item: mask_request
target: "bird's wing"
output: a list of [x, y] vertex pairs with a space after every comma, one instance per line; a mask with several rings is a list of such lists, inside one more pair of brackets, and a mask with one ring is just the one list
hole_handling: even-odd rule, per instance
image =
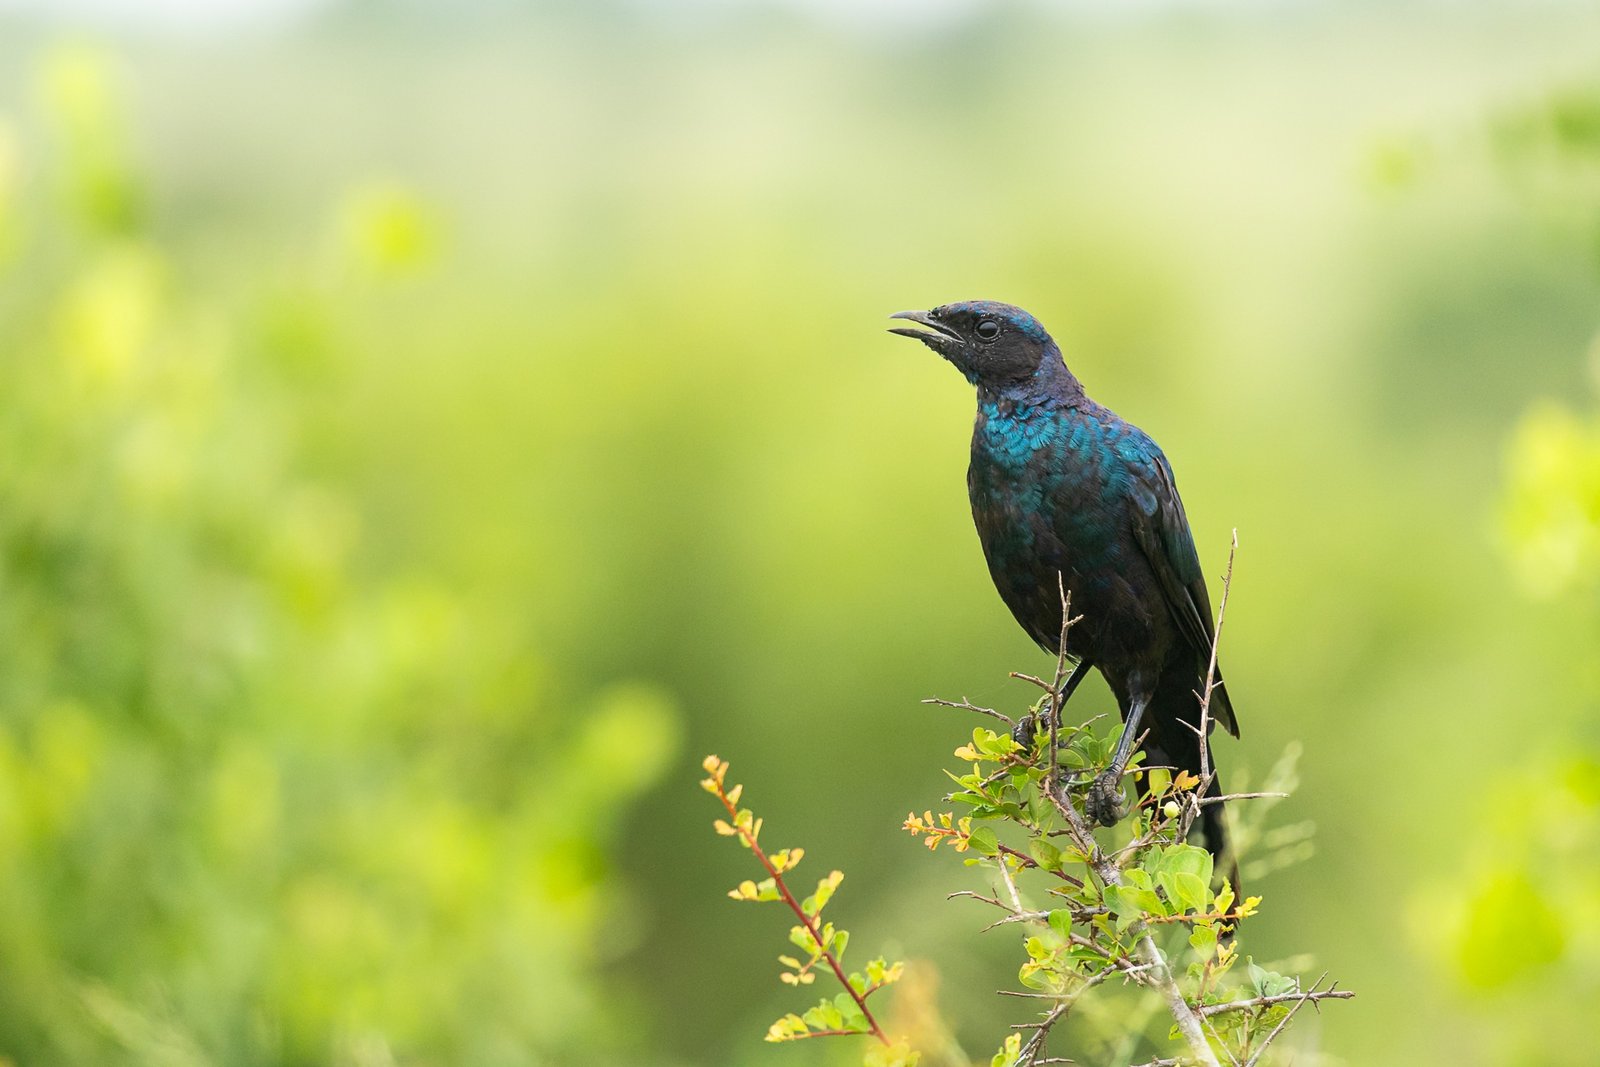
[[[1214, 639], [1209, 597], [1193, 538], [1170, 465], [1154, 442], [1145, 437], [1141, 443], [1149, 443], [1133, 466], [1134, 531], [1136, 540], [1160, 582], [1164, 599], [1183, 636], [1203, 661], [1209, 662]], [[1218, 669], [1211, 710], [1214, 717], [1234, 736], [1238, 736], [1238, 725]]]

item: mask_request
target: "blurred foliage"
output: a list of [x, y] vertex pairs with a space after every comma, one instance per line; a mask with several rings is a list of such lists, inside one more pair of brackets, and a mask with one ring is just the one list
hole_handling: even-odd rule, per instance
[[1600, 419], [1583, 420], [1565, 408], [1546, 403], [1528, 414], [1518, 427], [1508, 449], [1508, 488], [1505, 519], [1507, 545], [1516, 571], [1532, 594], [1549, 596], [1591, 586], [1600, 575]]
[[[1594, 1059], [1571, 1008], [1600, 998], [1600, 737], [1594, 729], [1600, 696], [1591, 684], [1573, 694], [1584, 726], [1541, 734], [1532, 756], [1511, 750], [1505, 760], [1463, 781], [1461, 858], [1413, 894], [1410, 919], [1414, 941], [1433, 957], [1438, 973], [1472, 1004], [1492, 1009], [1467, 1028], [1489, 1062], [1512, 1064], [1588, 1064]], [[1524, 594], [1541, 602], [1571, 602], [1577, 641], [1600, 645], [1600, 419], [1548, 397], [1533, 405], [1514, 427], [1506, 447], [1500, 542]], [[1579, 85], [1555, 91], [1536, 104], [1505, 110], [1492, 121], [1493, 143], [1503, 162], [1526, 184], [1522, 190], [1531, 208], [1562, 223], [1557, 233], [1590, 237], [1600, 252], [1600, 217], [1589, 202], [1600, 174], [1600, 87]], [[1600, 340], [1589, 344], [1590, 369], [1600, 376]], [[1592, 657], [1573, 676], [1588, 681]]]
[[[63, 213], [34, 211], [38, 226], [5, 281], [27, 295], [6, 301], [0, 348], [0, 701], [0, 1049], [27, 1063], [570, 1062], [592, 1063], [617, 1003], [595, 983], [625, 897], [608, 875], [607, 853], [631, 801], [660, 775], [676, 746], [677, 718], [656, 691], [612, 686], [568, 707], [557, 703], [524, 621], [438, 572], [375, 564], [366, 549], [372, 522], [340, 482], [317, 476], [305, 458], [317, 429], [296, 400], [306, 339], [283, 323], [323, 321], [359, 295], [360, 277], [420, 266], [428, 247], [425, 206], [405, 190], [354, 193], [335, 253], [368, 267], [345, 283], [309, 285], [261, 318], [242, 313], [182, 268], [141, 216], [118, 141], [104, 56], [73, 47], [43, 60], [51, 125], [63, 144], [47, 173], [67, 193]], [[0, 219], [29, 205], [13, 197]]]
[[[8, 770], [0, 784], [0, 1052], [20, 1062], [577, 1062], [748, 1063], [769, 1052], [815, 1067], [829, 1051], [759, 1042], [792, 991], [725, 966], [771, 936], [763, 917], [703, 894], [704, 878], [745, 878], [660, 771], [673, 754], [718, 748], [768, 787], [773, 825], [825, 825], [856, 890], [830, 906], [908, 964], [898, 997], [971, 1048], [993, 1036], [1017, 961], [958, 917], [930, 922], [925, 901], [942, 876], [891, 829], [941, 783], [928, 773], [969, 731], [915, 703], [933, 693], [1001, 701], [1000, 676], [1036, 655], [995, 597], [970, 527], [962, 481], [972, 397], [961, 380], [880, 335], [884, 313], [963, 297], [1005, 297], [1040, 314], [1093, 394], [1149, 430], [1173, 459], [1205, 564], [1216, 574], [1230, 527], [1242, 542], [1228, 663], [1245, 737], [1217, 750], [1229, 788], [1245, 788], [1292, 740], [1305, 742], [1297, 808], [1317, 817], [1317, 856], [1249, 884], [1273, 901], [1251, 934], [1264, 959], [1308, 946], [1362, 997], [1297, 1025], [1309, 1043], [1359, 1063], [1499, 1064], [1542, 1039], [1585, 1050], [1584, 1014], [1556, 983], [1593, 957], [1566, 921], [1513, 982], [1486, 990], [1463, 971], [1466, 904], [1528, 885], [1562, 917], [1593, 857], [1481, 870], [1461, 858], [1475, 797], [1548, 790], [1593, 751], [1600, 692], [1592, 582], [1579, 570], [1530, 598], [1519, 523], [1576, 545], [1569, 504], [1514, 504], [1501, 473], [1524, 418], [1544, 441], [1592, 439], [1592, 382], [1583, 365], [1598, 299], [1594, 177], [1543, 105], [1592, 96], [1600, 13], [1584, 4], [1188, 5], [987, 5], [968, 18], [844, 26], [758, 5], [363, 2], [272, 32], [126, 33], [107, 51], [58, 41], [64, 17], [0, 15], [0, 705]], [[773, 774], [798, 748], [826, 770], [826, 786]], [[1086, 715], [1111, 705], [1094, 681], [1078, 695]], [[1407, 900], [1437, 900], [1435, 923], [1415, 924]]]

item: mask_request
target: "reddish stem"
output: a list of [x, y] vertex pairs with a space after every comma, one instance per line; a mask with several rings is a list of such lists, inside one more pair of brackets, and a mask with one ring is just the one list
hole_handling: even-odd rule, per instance
[[[892, 1045], [867, 1006], [864, 993], [858, 993], [850, 983], [835, 955], [823, 943], [820, 928], [815, 918], [807, 914], [791, 893], [781, 874], [760, 847], [753, 835], [740, 824], [736, 807], [728, 797], [721, 782], [716, 780], [716, 794], [726, 808], [737, 832], [772, 878], [781, 898], [799, 919], [817, 944], [822, 958], [827, 962], [841, 984], [858, 1006], [869, 1025], [871, 1034], [886, 1046]], [[808, 1036], [856, 1033], [842, 1030], [813, 1033]]]

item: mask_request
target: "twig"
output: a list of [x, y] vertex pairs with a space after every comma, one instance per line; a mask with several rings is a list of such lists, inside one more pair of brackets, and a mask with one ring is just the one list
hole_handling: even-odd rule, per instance
[[1312, 1002], [1330, 999], [1351, 999], [1356, 995], [1352, 991], [1331, 989], [1317, 992], [1314, 985], [1312, 990], [1304, 992], [1252, 998], [1213, 1005], [1204, 1006], [1198, 1009], [1199, 1013], [1207, 1017], [1237, 1011], [1249, 1010], [1254, 1008], [1292, 1002], [1299, 1003]]
[[1113, 963], [1089, 976], [1038, 1023], [1028, 1024], [1015, 1028], [1035, 1030], [1033, 1035], [1020, 1051], [1018, 1059], [1019, 1064], [1036, 1064], [1044, 1062], [1072, 1062], [1058, 1059], [1046, 1061], [1035, 1059], [1042, 1053], [1050, 1030], [1068, 1014], [1079, 996], [1108, 977], [1116, 969]]
[[[984, 931], [1003, 925], [1019, 922], [1035, 922], [1048, 925], [1050, 910], [1011, 912], [1004, 917], [983, 928]], [[1101, 907], [1073, 908], [1069, 909], [1075, 922], [1088, 922], [1095, 916], [1109, 913], [1107, 908]]]
[[[817, 918], [807, 913], [790, 891], [780, 871], [759, 845], [756, 836], [739, 817], [735, 796], [731, 796], [723, 784], [722, 776], [727, 764], [722, 762], [719, 770], [713, 762], [716, 757], [709, 757], [705, 763], [710, 776], [705, 782], [714, 785], [713, 793], [728, 812], [732, 825], [742, 840], [766, 870], [781, 898], [808, 932], [841, 985], [860, 1009], [872, 1035], [887, 1047], [893, 1045], [867, 1006], [865, 994], [856, 990], [849, 981], [836, 955], [824, 941]], [[735, 786], [734, 794], [738, 793], [741, 787]], [[842, 1034], [853, 1031], [838, 1031]]]
[[1208, 1018], [1202, 1017], [1201, 1022], [1206, 1033], [1216, 1040], [1217, 1046], [1221, 1048], [1228, 1061], [1229, 1067], [1242, 1067], [1238, 1058], [1228, 1046], [1216, 1029], [1212, 1021]]
[[1227, 594], [1234, 585], [1234, 558], [1238, 553], [1238, 529], [1235, 525], [1234, 535], [1227, 546], [1227, 568], [1222, 575], [1222, 594], [1216, 602], [1216, 629], [1211, 635], [1211, 658], [1205, 668], [1205, 696], [1200, 697], [1200, 777], [1211, 777], [1211, 697], [1216, 691], [1216, 650], [1222, 642], [1222, 622], [1227, 616]]
[[1237, 528], [1232, 531], [1228, 560], [1224, 576], [1203, 690], [1198, 696], [1200, 704], [1200, 714], [1197, 732], [1201, 764], [1200, 780], [1192, 794], [1179, 825], [1179, 838], [1186, 838], [1194, 819], [1199, 814], [1202, 798], [1210, 787], [1214, 777], [1209, 747], [1211, 701], [1217, 685], [1218, 651], [1231, 584], [1235, 558], [1238, 546]]
[[1203, 806], [1218, 804], [1233, 800], [1275, 798], [1279, 799], [1291, 797], [1290, 793], [1279, 791], [1259, 791], [1224, 794], [1212, 797], [1204, 797], [1198, 802]]
[[[1332, 988], [1322, 993], [1317, 992], [1316, 987], [1327, 976], [1325, 971], [1307, 992], [1290, 996], [1295, 1000], [1294, 1006], [1285, 1015], [1263, 1041], [1257, 1051], [1249, 1059], [1243, 1067], [1254, 1067], [1280, 1033], [1306, 1003], [1324, 999], [1348, 999], [1354, 993], [1337, 991]], [[1260, 998], [1266, 1002], [1282, 1002], [1284, 998], [1280, 997]]]
[[1222, 592], [1219, 601], [1217, 620], [1205, 680], [1205, 691], [1201, 703], [1200, 727], [1202, 736], [1201, 743], [1202, 777], [1207, 778], [1211, 775], [1208, 739], [1211, 701], [1217, 684], [1218, 647], [1225, 618], [1225, 613], [1230, 591], [1235, 557], [1238, 546], [1237, 528], [1232, 531], [1228, 561], [1223, 580]]
[[[1020, 896], [1006, 860], [1002, 857], [998, 861], [996, 865], [1004, 881], [1012, 902], [1014, 912], [1020, 912], [1024, 910]], [[1030, 858], [1029, 863], [1033, 862]]]
[[978, 706], [965, 699], [958, 701], [953, 701], [940, 698], [926, 698], [920, 702], [927, 705], [933, 705], [968, 711], [992, 717], [1005, 722], [1008, 726], [1013, 725], [1013, 720], [1001, 713], [993, 709]]
[[1020, 672], [1009, 672], [1008, 677], [1015, 679], [1025, 681], [1036, 686], [1042, 690], [1047, 694], [1053, 694], [1053, 690], [1050, 682], [1031, 674]]
[[[1039, 863], [1029, 855], [1011, 846], [998, 844], [998, 851], [1012, 857], [1017, 860], [1021, 868], [1030, 868], [1041, 869]], [[1077, 888], [1082, 888], [1082, 881], [1062, 871], [1057, 870], [1047, 872]]]

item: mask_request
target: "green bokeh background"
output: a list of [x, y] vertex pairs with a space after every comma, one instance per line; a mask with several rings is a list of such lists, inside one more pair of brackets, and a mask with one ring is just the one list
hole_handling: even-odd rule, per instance
[[[775, 980], [783, 919], [722, 896], [747, 871], [694, 782], [706, 751], [729, 758], [773, 837], [849, 874], [834, 908], [861, 948], [912, 960], [911, 1002], [985, 1057], [1019, 1012], [991, 991], [1015, 981], [1016, 942], [946, 895], [972, 877], [897, 830], [907, 810], [935, 806], [967, 721], [917, 702], [934, 693], [1015, 707], [1029, 694], [1005, 672], [1046, 668], [990, 589], [965, 506], [969, 387], [924, 350], [882, 333], [887, 312], [980, 296], [1025, 304], [1049, 325], [1093, 394], [1149, 430], [1173, 458], [1208, 573], [1220, 573], [1231, 528], [1242, 543], [1224, 650], [1245, 736], [1218, 751], [1231, 784], [1259, 779], [1290, 743], [1302, 743], [1301, 786], [1284, 817], [1316, 823], [1315, 854], [1251, 885], [1268, 903], [1245, 937], [1262, 960], [1307, 953], [1360, 996], [1302, 1024], [1300, 1046], [1351, 1064], [1589, 1064], [1600, 983], [1600, 277], [1600, 12], [1587, 3], [992, 5], [947, 18], [844, 19], [753, 4], [495, 4], [327, 4], [285, 24], [88, 30], [50, 15], [0, 14], [0, 1057], [30, 1064], [814, 1064], [852, 1061], [843, 1042], [771, 1049], [759, 1037], [795, 996]], [[1076, 706], [1109, 705], [1097, 681]]]

